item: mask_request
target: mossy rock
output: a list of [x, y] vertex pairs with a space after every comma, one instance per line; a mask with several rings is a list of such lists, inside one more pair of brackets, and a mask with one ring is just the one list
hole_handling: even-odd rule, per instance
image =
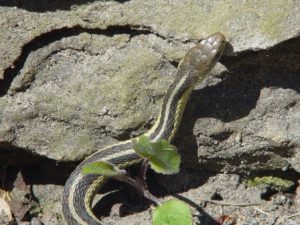
[[268, 176], [264, 176], [262, 177], [256, 177], [249, 179], [246, 181], [246, 185], [249, 187], [258, 187], [256, 186], [270, 187], [273, 189], [281, 191], [286, 191], [290, 189], [294, 184], [294, 182], [290, 180], [279, 178], [281, 177]]

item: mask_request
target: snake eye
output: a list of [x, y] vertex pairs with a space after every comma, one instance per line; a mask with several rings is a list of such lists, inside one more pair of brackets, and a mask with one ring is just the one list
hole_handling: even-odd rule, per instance
[[206, 43], [203, 47], [204, 51], [209, 52], [211, 52], [214, 48], [210, 43]]
[[201, 57], [199, 61], [199, 65], [200, 63], [201, 65], [206, 63], [208, 58], [206, 55], [205, 55], [201, 56]]

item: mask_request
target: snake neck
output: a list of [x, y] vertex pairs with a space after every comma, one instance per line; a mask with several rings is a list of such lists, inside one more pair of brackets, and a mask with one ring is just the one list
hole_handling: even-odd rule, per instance
[[163, 99], [161, 110], [157, 119], [154, 125], [146, 134], [150, 139], [152, 141], [156, 141], [160, 139], [165, 139], [169, 141], [169, 143], [173, 139], [180, 124], [182, 117], [186, 104], [195, 85], [195, 82], [191, 82], [185, 75], [180, 76], [181, 72], [179, 70], [174, 81], [169, 87]]

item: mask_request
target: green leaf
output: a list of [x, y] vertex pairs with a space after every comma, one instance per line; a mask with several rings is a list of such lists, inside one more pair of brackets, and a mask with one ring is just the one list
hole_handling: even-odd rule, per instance
[[152, 169], [159, 173], [167, 174], [171, 174], [178, 173], [179, 169], [180, 161], [180, 156], [177, 152], [175, 148], [172, 146], [166, 141], [163, 140], [157, 143], [153, 143], [155, 150], [155, 154], [151, 155], [149, 158], [150, 164]]
[[137, 154], [138, 154], [142, 157], [143, 157], [147, 158], [153, 154], [153, 148], [149, 139], [147, 136], [142, 135], [135, 139], [133, 139], [134, 147], [133, 147]]
[[111, 164], [107, 162], [101, 161], [99, 162], [95, 162], [88, 164], [83, 167], [82, 172], [84, 174], [94, 174], [106, 176], [112, 177], [113, 176], [123, 175], [125, 173], [121, 170], [120, 170], [112, 164]]
[[151, 168], [155, 171], [159, 173], [168, 174], [173, 174], [178, 172], [179, 170], [180, 160], [180, 156], [177, 152], [177, 151], [176, 147], [170, 144], [166, 140], [162, 140], [155, 142], [150, 142], [149, 138], [145, 136], [141, 136], [134, 141], [134, 150], [141, 156], [149, 159]]
[[164, 203], [160, 206], [157, 207], [154, 212], [152, 220], [153, 220], [153, 225], [192, 225], [192, 216], [191, 211], [189, 207], [186, 203], [183, 202], [178, 200], [169, 200]]

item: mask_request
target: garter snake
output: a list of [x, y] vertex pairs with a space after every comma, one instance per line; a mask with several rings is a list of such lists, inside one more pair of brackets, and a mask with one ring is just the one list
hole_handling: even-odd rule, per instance
[[[220, 33], [216, 33], [204, 39], [198, 44], [189, 50], [179, 64], [174, 81], [170, 85], [164, 97], [161, 109], [157, 120], [151, 129], [145, 134], [151, 141], [155, 141], [162, 139], [172, 140], [179, 126], [185, 106], [193, 89], [196, 85], [204, 80], [211, 69], [216, 63], [220, 56], [225, 46], [225, 37]], [[76, 169], [72, 172], [65, 185], [62, 201], [62, 209], [65, 222], [69, 225], [99, 225], [103, 224], [92, 212], [91, 207], [92, 201], [96, 193], [104, 184], [108, 178], [97, 175], [85, 175], [81, 173], [82, 167], [89, 163], [97, 161], [105, 161], [113, 164], [121, 168], [125, 168], [143, 161], [136, 153], [133, 149], [132, 139], [118, 143], [104, 148], [91, 155], [78, 165]]]

